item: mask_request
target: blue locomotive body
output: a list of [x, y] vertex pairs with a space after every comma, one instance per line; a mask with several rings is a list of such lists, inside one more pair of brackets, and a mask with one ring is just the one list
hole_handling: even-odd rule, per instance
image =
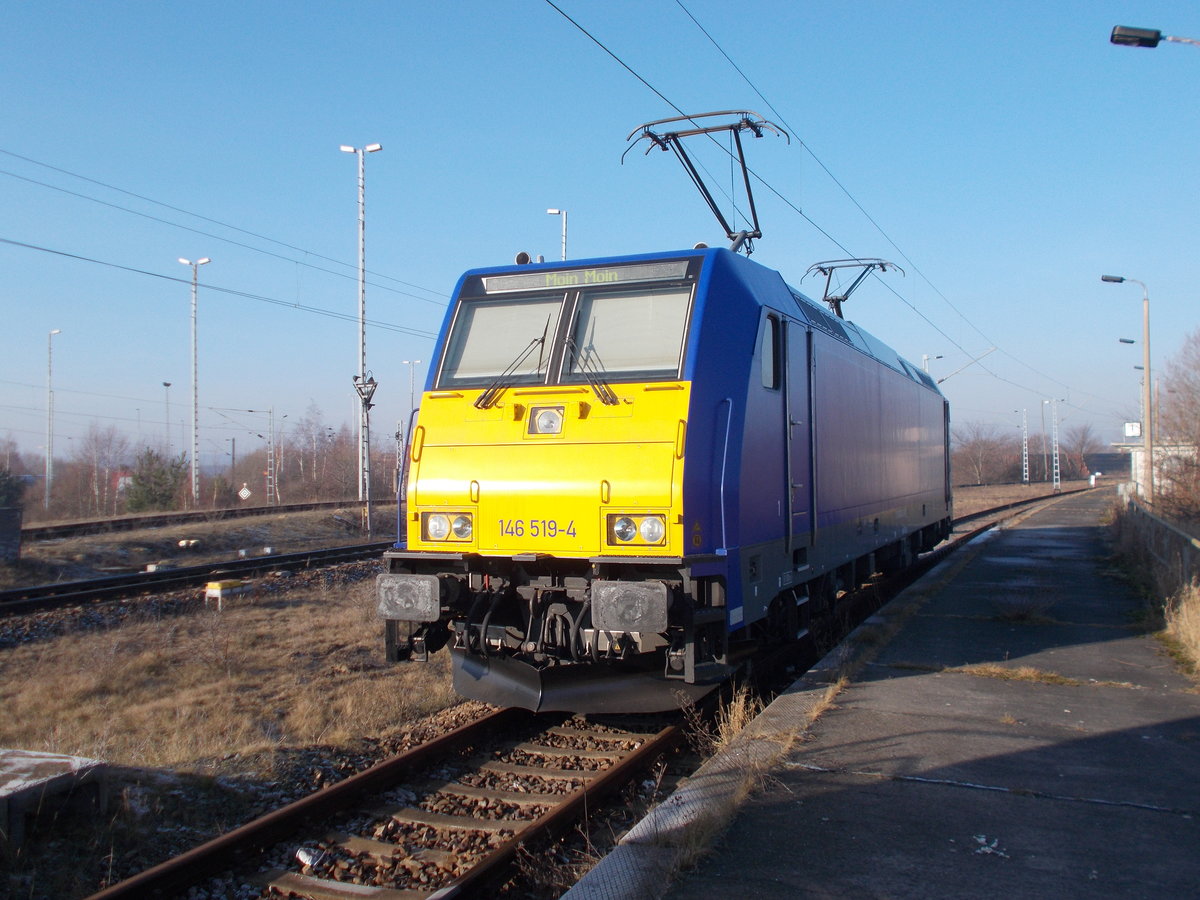
[[691, 554], [715, 556], [705, 567], [727, 579], [729, 630], [761, 620], [779, 592], [829, 576], [848, 588], [865, 571], [902, 566], [911, 556], [949, 534], [951, 511], [948, 444], [948, 406], [932, 379], [877, 339], [789, 288], [778, 273], [725, 250], [709, 250], [708, 283], [699, 293], [706, 301], [697, 311], [687, 374], [693, 384], [684, 495]]
[[947, 404], [932, 379], [875, 338], [791, 289], [778, 273], [725, 249], [698, 250], [476, 270], [461, 278], [438, 342], [409, 456], [408, 501], [396, 550], [387, 552], [378, 590], [391, 659], [418, 658], [449, 643], [459, 693], [494, 702], [576, 712], [666, 709], [728, 677], [749, 648], [802, 636], [811, 617], [878, 570], [899, 569], [949, 534], [951, 518]]

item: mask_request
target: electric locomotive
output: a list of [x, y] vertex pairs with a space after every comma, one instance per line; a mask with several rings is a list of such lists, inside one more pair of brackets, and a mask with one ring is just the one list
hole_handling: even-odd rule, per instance
[[746, 652], [766, 642], [803, 637], [811, 616], [875, 571], [897, 568], [950, 533], [948, 405], [931, 378], [879, 340], [788, 286], [779, 273], [728, 250], [705, 248], [634, 256], [477, 269], [462, 275], [444, 321], [408, 448], [406, 499], [377, 589], [389, 660], [421, 659], [446, 646], [453, 657], [454, 688], [465, 697], [533, 709], [584, 712], [662, 710], [693, 700], [733, 673]]

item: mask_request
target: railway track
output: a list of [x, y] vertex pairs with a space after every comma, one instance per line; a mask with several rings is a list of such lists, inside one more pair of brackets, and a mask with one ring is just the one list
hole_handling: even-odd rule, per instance
[[611, 723], [506, 708], [388, 760], [93, 895], [92, 900], [175, 896], [218, 876], [222, 885], [256, 885], [260, 897], [292, 896], [315, 900], [451, 898], [481, 896], [509, 877], [522, 849], [559, 835], [597, 807], [602, 800], [627, 785], [685, 740], [682, 728], [672, 723], [648, 732], [643, 724], [633, 730]]
[[394, 544], [391, 540], [332, 548], [226, 561], [201, 565], [102, 577], [88, 580], [22, 587], [0, 591], [0, 616], [37, 612], [61, 607], [115, 600], [152, 592], [164, 592], [201, 586], [215, 579], [255, 575], [278, 570], [295, 570], [373, 558]]
[[[0, 617], [48, 610], [61, 607], [115, 600], [156, 591], [160, 592], [198, 587], [220, 577], [252, 576], [272, 571], [301, 569], [371, 558], [393, 545], [391, 540], [326, 549], [228, 561], [154, 572], [141, 572], [63, 583], [22, 587], [0, 591]], [[989, 517], [1047, 499], [1050, 495], [1023, 500], [970, 514], [954, 521], [956, 527], [972, 522], [984, 521]]]
[[229, 519], [358, 506], [362, 506], [361, 501], [347, 500], [335, 500], [270, 506], [241, 507], [162, 513], [139, 514], [101, 519], [23, 526], [21, 530], [22, 540], [31, 542], [93, 534], [108, 533], [148, 528], [156, 528], [198, 522], [208, 522]]

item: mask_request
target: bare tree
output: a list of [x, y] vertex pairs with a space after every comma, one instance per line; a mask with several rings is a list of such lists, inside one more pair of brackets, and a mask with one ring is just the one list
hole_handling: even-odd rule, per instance
[[1155, 461], [1156, 503], [1168, 514], [1187, 520], [1200, 520], [1200, 459], [1197, 452], [1200, 447], [1200, 328], [1188, 336], [1178, 354], [1166, 364], [1159, 392], [1158, 414], [1155, 422], [1156, 454]]
[[1073, 425], [1067, 430], [1060, 444], [1065, 463], [1062, 474], [1068, 479], [1076, 479], [1085, 477], [1090, 473], [1084, 457], [1103, 449], [1103, 444], [1090, 424]]
[[1006, 436], [998, 426], [975, 422], [966, 424], [952, 430], [952, 467], [956, 474], [954, 479], [960, 483], [984, 484], [1011, 479], [1014, 451], [1014, 439]]
[[129, 470], [130, 448], [128, 439], [114, 426], [101, 427], [92, 422], [71, 463], [74, 473], [75, 496], [67, 499], [76, 513], [86, 516], [116, 515], [119, 506], [118, 473]]
[[4, 470], [14, 474], [26, 474], [28, 465], [19, 450], [17, 442], [10, 435], [0, 439], [0, 470]]

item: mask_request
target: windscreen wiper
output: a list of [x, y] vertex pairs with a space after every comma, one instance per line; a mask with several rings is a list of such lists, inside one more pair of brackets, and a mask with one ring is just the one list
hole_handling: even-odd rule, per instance
[[568, 343], [572, 351], [573, 359], [576, 365], [577, 371], [581, 372], [586, 380], [602, 403], [606, 405], [618, 405], [620, 401], [608, 384], [604, 376], [603, 367], [594, 349], [594, 345], [590, 343], [582, 354], [573, 338], [568, 338]]
[[[532, 340], [529, 344], [500, 374], [474, 402], [475, 407], [482, 410], [490, 408], [503, 393], [511, 383], [511, 376], [525, 361], [530, 355], [535, 347], [544, 347], [550, 320], [548, 316], [542, 335]], [[543, 358], [540, 353], [537, 372], [541, 372]]]

